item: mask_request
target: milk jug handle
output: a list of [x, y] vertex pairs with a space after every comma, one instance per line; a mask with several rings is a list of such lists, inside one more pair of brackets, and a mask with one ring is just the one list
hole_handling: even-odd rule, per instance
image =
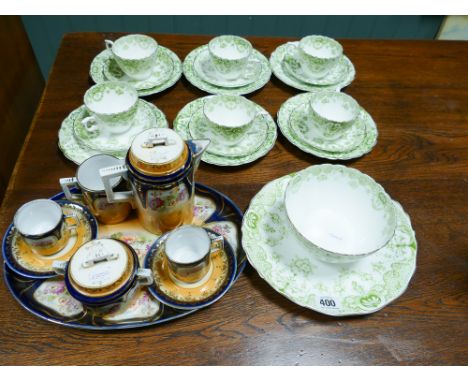
[[122, 164], [112, 166], [100, 169], [99, 171], [102, 181], [104, 185], [107, 198], [109, 203], [127, 202], [127, 201], [131, 202], [133, 198], [133, 193], [130, 191], [124, 191], [114, 192], [111, 183], [111, 179], [122, 176], [126, 178], [127, 171], [127, 167]]

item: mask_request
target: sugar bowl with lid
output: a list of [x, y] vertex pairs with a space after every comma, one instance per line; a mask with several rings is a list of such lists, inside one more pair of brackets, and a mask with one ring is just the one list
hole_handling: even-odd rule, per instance
[[[190, 140], [184, 141], [173, 129], [163, 128], [146, 129], [135, 137], [125, 159], [125, 164], [101, 168], [100, 175], [106, 191], [107, 198], [110, 203], [117, 203], [125, 201], [132, 201], [137, 210], [140, 222], [146, 230], [156, 234], [161, 234], [182, 225], [191, 223], [193, 218], [195, 184], [194, 177], [200, 161], [201, 155], [209, 144], [210, 140]], [[121, 176], [127, 179], [131, 187], [130, 191], [115, 192], [112, 187], [112, 179]]]
[[121, 303], [131, 297], [139, 286], [152, 284], [153, 280], [152, 274], [149, 269], [140, 268], [136, 252], [127, 243], [114, 239], [95, 239], [86, 243], [79, 248], [68, 261], [54, 261], [53, 266], [56, 273], [64, 276], [66, 287], [72, 297], [91, 308], [97, 308], [110, 307], [117, 303]]

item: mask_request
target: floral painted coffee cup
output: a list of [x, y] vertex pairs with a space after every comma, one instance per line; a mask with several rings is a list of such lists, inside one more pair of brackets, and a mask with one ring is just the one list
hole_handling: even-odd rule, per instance
[[131, 35], [123, 36], [115, 41], [105, 40], [106, 47], [110, 50], [114, 58], [121, 69], [126, 74], [131, 78], [137, 80], [143, 80], [148, 78], [151, 74], [156, 61], [158, 47], [158, 43], [152, 38], [145, 35], [133, 34]]
[[[36, 199], [25, 204], [19, 208], [14, 217], [14, 225], [19, 234], [33, 252], [39, 255], [48, 256], [55, 254], [65, 247], [72, 231], [77, 227], [78, 222], [77, 218], [72, 215], [64, 215], [62, 210], [59, 204], [49, 199]], [[76, 222], [72, 225], [65, 219], [72, 219]]]
[[310, 35], [301, 39], [298, 46], [295, 46], [299, 61], [303, 64], [306, 71], [311, 77], [318, 79], [323, 77], [333, 69], [343, 54], [343, 49], [340, 43], [333, 39], [325, 36], [315, 35]]
[[226, 78], [231, 80], [239, 78], [242, 74], [248, 62], [252, 52], [252, 46], [250, 42], [242, 37], [229, 35], [223, 35], [214, 38], [209, 42], [208, 47], [209, 52], [214, 68]]
[[169, 275], [174, 282], [180, 285], [197, 283], [209, 276], [211, 264], [211, 254], [224, 248], [224, 240], [222, 236], [211, 237], [204, 228], [192, 225], [184, 225], [169, 233], [164, 244], [165, 254], [168, 264]]
[[315, 136], [324, 140], [335, 140], [341, 138], [344, 134], [356, 121], [360, 113], [361, 108], [357, 102], [350, 96], [344, 93], [332, 91], [324, 91], [315, 94], [310, 100], [308, 106], [309, 112], [312, 118], [313, 124], [312, 129]]
[[227, 145], [231, 146], [240, 142], [251, 127], [258, 114], [254, 103], [241, 96], [221, 95], [216, 95], [206, 100], [203, 109], [203, 113], [208, 124], [210, 132], [216, 140], [221, 140]]
[[131, 126], [136, 114], [138, 106], [138, 94], [135, 88], [124, 82], [105, 82], [93, 86], [87, 90], [84, 96], [84, 103], [88, 111], [91, 115], [82, 120], [82, 124], [91, 132], [98, 131], [102, 134], [121, 134], [127, 131]]
[[[84, 161], [78, 168], [75, 177], [60, 179], [60, 184], [67, 200], [80, 200], [82, 199], [96, 217], [100, 223], [107, 224], [116, 224], [125, 220], [132, 210], [132, 206], [130, 202], [109, 203], [107, 199], [105, 188], [99, 173], [100, 169], [111, 166], [123, 165], [123, 163], [120, 159], [106, 154], [99, 154], [91, 157]], [[111, 179], [111, 186], [115, 191], [123, 187], [126, 183], [122, 177], [116, 177]], [[77, 187], [80, 192], [75, 194], [71, 192], [71, 187]]]

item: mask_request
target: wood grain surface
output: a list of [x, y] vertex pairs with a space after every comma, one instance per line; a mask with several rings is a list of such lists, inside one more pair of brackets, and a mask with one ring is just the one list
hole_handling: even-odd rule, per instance
[[[343, 40], [344, 50], [356, 67], [357, 79], [346, 89], [375, 118], [379, 131], [378, 144], [371, 153], [362, 158], [344, 163], [370, 175], [384, 186], [391, 196], [402, 204], [411, 217], [419, 245], [416, 273], [404, 295], [383, 310], [365, 317], [340, 319], [328, 317], [297, 306], [277, 293], [249, 266], [227, 295], [211, 307], [178, 321], [142, 330], [105, 333], [88, 332], [64, 328], [42, 321], [23, 310], [2, 284], [0, 288], [0, 364], [97, 364], [234, 365], [379, 364], [467, 364], [468, 324], [468, 257], [468, 70], [468, 42], [371, 41]], [[74, 33], [64, 37], [34, 122], [6, 194], [0, 214], [0, 232], [4, 233], [16, 209], [30, 199], [49, 196], [59, 191], [58, 178], [74, 175], [75, 165], [63, 157], [57, 146], [57, 133], [61, 122], [71, 110], [81, 105], [83, 94], [92, 83], [88, 74], [90, 62], [104, 47], [103, 38], [115, 38], [116, 34]], [[314, 164], [327, 162], [302, 152], [290, 144], [280, 135], [274, 149], [265, 157], [249, 165], [228, 169], [202, 164], [196, 179], [227, 194], [245, 211], [251, 199], [266, 182]], [[206, 94], [182, 79], [172, 89], [147, 98], [165, 112], [170, 122], [186, 103]], [[248, 97], [275, 115], [283, 102], [299, 92], [273, 78], [266, 86]], [[175, 51], [182, 59], [194, 48], [209, 41], [210, 36], [154, 35], [161, 44]], [[253, 45], [267, 56], [286, 39], [272, 38], [251, 38]]]

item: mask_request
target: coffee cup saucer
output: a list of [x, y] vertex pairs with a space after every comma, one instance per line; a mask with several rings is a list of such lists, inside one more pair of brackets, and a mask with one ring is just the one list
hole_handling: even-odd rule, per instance
[[[295, 46], [300, 42], [288, 42], [276, 48], [270, 57], [270, 62], [271, 68], [276, 77], [286, 84], [297, 89], [309, 92], [318, 90], [319, 89], [326, 89], [338, 91], [347, 86], [355, 79], [355, 70], [354, 66], [347, 56], [344, 55], [340, 61], [338, 67], [331, 73], [343, 73], [343, 75], [338, 82], [331, 84], [322, 84], [322, 85], [304, 82], [304, 78], [296, 78], [289, 70], [289, 66], [285, 65], [285, 56], [294, 52]], [[326, 82], [330, 81], [329, 75], [313, 81], [315, 82]]]
[[79, 144], [93, 150], [105, 153], [128, 150], [134, 137], [142, 131], [152, 127], [165, 127], [164, 121], [159, 120], [154, 112], [154, 107], [142, 100], [139, 100], [136, 115], [131, 125], [128, 130], [121, 134], [112, 134], [106, 132], [106, 126], [93, 131], [87, 129], [82, 122], [84, 118], [90, 115], [86, 108], [82, 109], [81, 112], [74, 121], [73, 130], [74, 135]]
[[166, 47], [158, 46], [158, 61], [155, 65], [152, 75], [147, 79], [139, 81], [131, 79], [122, 72], [112, 56], [112, 53], [107, 49], [99, 53], [93, 60], [90, 67], [90, 75], [94, 82], [99, 83], [114, 80], [127, 81], [133, 85], [137, 89], [139, 96], [146, 96], [159, 93], [174, 85], [180, 78], [182, 74], [182, 63], [176, 54]]
[[305, 67], [297, 56], [297, 52], [293, 48], [286, 52], [283, 58], [283, 65], [288, 73], [297, 80], [311, 85], [320, 86], [325, 86], [337, 84], [345, 78], [349, 69], [347, 59], [343, 56], [341, 57], [333, 68], [327, 72], [325, 76], [318, 78], [313, 76]]
[[[78, 165], [90, 157], [102, 152], [94, 150], [80, 143], [75, 137], [74, 128], [75, 120], [84, 114], [85, 110], [84, 104], [78, 108], [74, 110], [66, 117], [62, 123], [58, 133], [59, 139], [58, 146], [66, 158]], [[144, 100], [139, 100], [139, 103], [143, 103], [153, 112], [156, 123], [156, 127], [168, 127], [168, 122], [163, 112], [154, 105]], [[121, 159], [124, 159], [128, 149], [105, 152]]]
[[71, 234], [64, 248], [55, 254], [48, 256], [44, 256], [34, 253], [31, 249], [20, 236], [13, 224], [9, 226], [4, 236], [2, 246], [2, 251], [5, 262], [12, 271], [22, 276], [35, 279], [55, 278], [56, 274], [52, 267], [52, 263], [57, 260], [64, 261], [68, 260], [81, 245], [97, 237], [98, 229], [97, 221], [88, 208], [78, 203], [65, 200], [55, 200], [61, 207], [65, 215], [73, 215], [76, 219], [78, 223], [75, 233]]
[[[164, 243], [168, 235], [167, 233], [156, 240], [149, 250], [144, 260], [144, 264], [145, 268], [151, 269], [153, 274], [154, 283], [148, 288], [152, 295], [162, 303], [176, 309], [189, 310], [202, 308], [210, 305], [217, 301], [226, 293], [233, 281], [236, 273], [237, 265], [236, 257], [231, 246], [226, 239], [224, 242], [224, 249], [212, 253], [210, 269], [205, 277], [197, 283], [189, 284], [183, 283], [175, 280], [173, 276], [169, 273], [167, 260], [164, 254]], [[211, 237], [218, 237], [219, 235], [213, 231], [205, 228]]]
[[377, 126], [368, 112], [363, 109], [361, 111], [360, 117], [365, 125], [365, 136], [361, 143], [354, 148], [344, 152], [336, 152], [319, 149], [301, 138], [292, 127], [290, 121], [291, 115], [296, 108], [303, 104], [307, 104], [314, 95], [314, 92], [297, 95], [289, 99], [281, 105], [277, 115], [277, 120], [279, 128], [288, 141], [303, 151], [318, 157], [333, 160], [347, 160], [359, 157], [364, 155], [371, 151], [377, 142], [378, 134]]
[[362, 143], [366, 135], [366, 126], [362, 112], [350, 128], [346, 130], [340, 138], [332, 140], [326, 140], [314, 133], [317, 123], [308, 110], [308, 103], [300, 105], [291, 112], [289, 123], [291, 128], [295, 133], [303, 142], [321, 150], [338, 153], [347, 152], [354, 149]]
[[262, 116], [257, 116], [253, 122], [251, 127], [245, 134], [241, 141], [233, 145], [226, 145], [224, 141], [212, 133], [210, 128], [209, 123], [203, 113], [203, 109], [199, 109], [193, 114], [189, 124], [189, 131], [192, 138], [197, 139], [210, 139], [210, 143], [206, 151], [215, 155], [230, 157], [240, 157], [251, 154], [257, 150], [261, 146], [265, 139], [267, 134], [268, 126]]
[[261, 66], [258, 60], [254, 59], [250, 60], [247, 64], [244, 73], [235, 79], [229, 79], [217, 70], [213, 64], [208, 49], [203, 49], [195, 59], [193, 65], [196, 72], [203, 80], [216, 86], [228, 88], [235, 88], [245, 86], [254, 82], [257, 78], [261, 71]]
[[397, 215], [397, 227], [394, 235], [388, 244], [373, 254], [351, 263], [343, 264], [333, 264], [322, 261], [300, 239], [289, 223], [284, 204], [285, 189], [294, 175], [287, 175], [266, 184], [251, 201], [249, 208], [244, 216], [242, 227], [242, 245], [250, 263], [267, 283], [278, 292], [296, 304], [330, 316], [347, 316], [369, 314], [378, 311], [392, 302], [404, 293], [415, 271], [417, 246], [415, 235], [409, 217], [398, 202], [393, 201]]
[[[202, 156], [202, 161], [211, 164], [219, 166], [238, 166], [250, 163], [266, 155], [274, 146], [277, 136], [277, 129], [276, 124], [271, 115], [263, 108], [259, 105], [256, 105], [257, 113], [261, 114], [265, 122], [266, 132], [266, 136], [259, 147], [250, 154], [234, 157], [230, 157], [223, 155], [218, 155], [205, 151]], [[173, 128], [184, 139], [190, 139], [192, 138], [189, 127], [192, 117], [197, 111], [202, 110], [206, 99], [214, 96], [209, 96], [205, 97], [199, 98], [189, 103], [182, 108], [177, 115], [174, 121]]]
[[270, 65], [267, 58], [257, 50], [253, 49], [251, 55], [252, 59], [259, 62], [259, 70], [253, 81], [241, 86], [233, 87], [213, 85], [203, 72], [199, 73], [195, 67], [195, 63], [199, 55], [208, 51], [208, 47], [206, 44], [195, 49], [188, 54], [184, 60], [183, 67], [183, 72], [188, 81], [197, 88], [212, 94], [237, 95], [243, 95], [251, 93], [261, 88], [267, 84], [271, 76], [271, 72]]

